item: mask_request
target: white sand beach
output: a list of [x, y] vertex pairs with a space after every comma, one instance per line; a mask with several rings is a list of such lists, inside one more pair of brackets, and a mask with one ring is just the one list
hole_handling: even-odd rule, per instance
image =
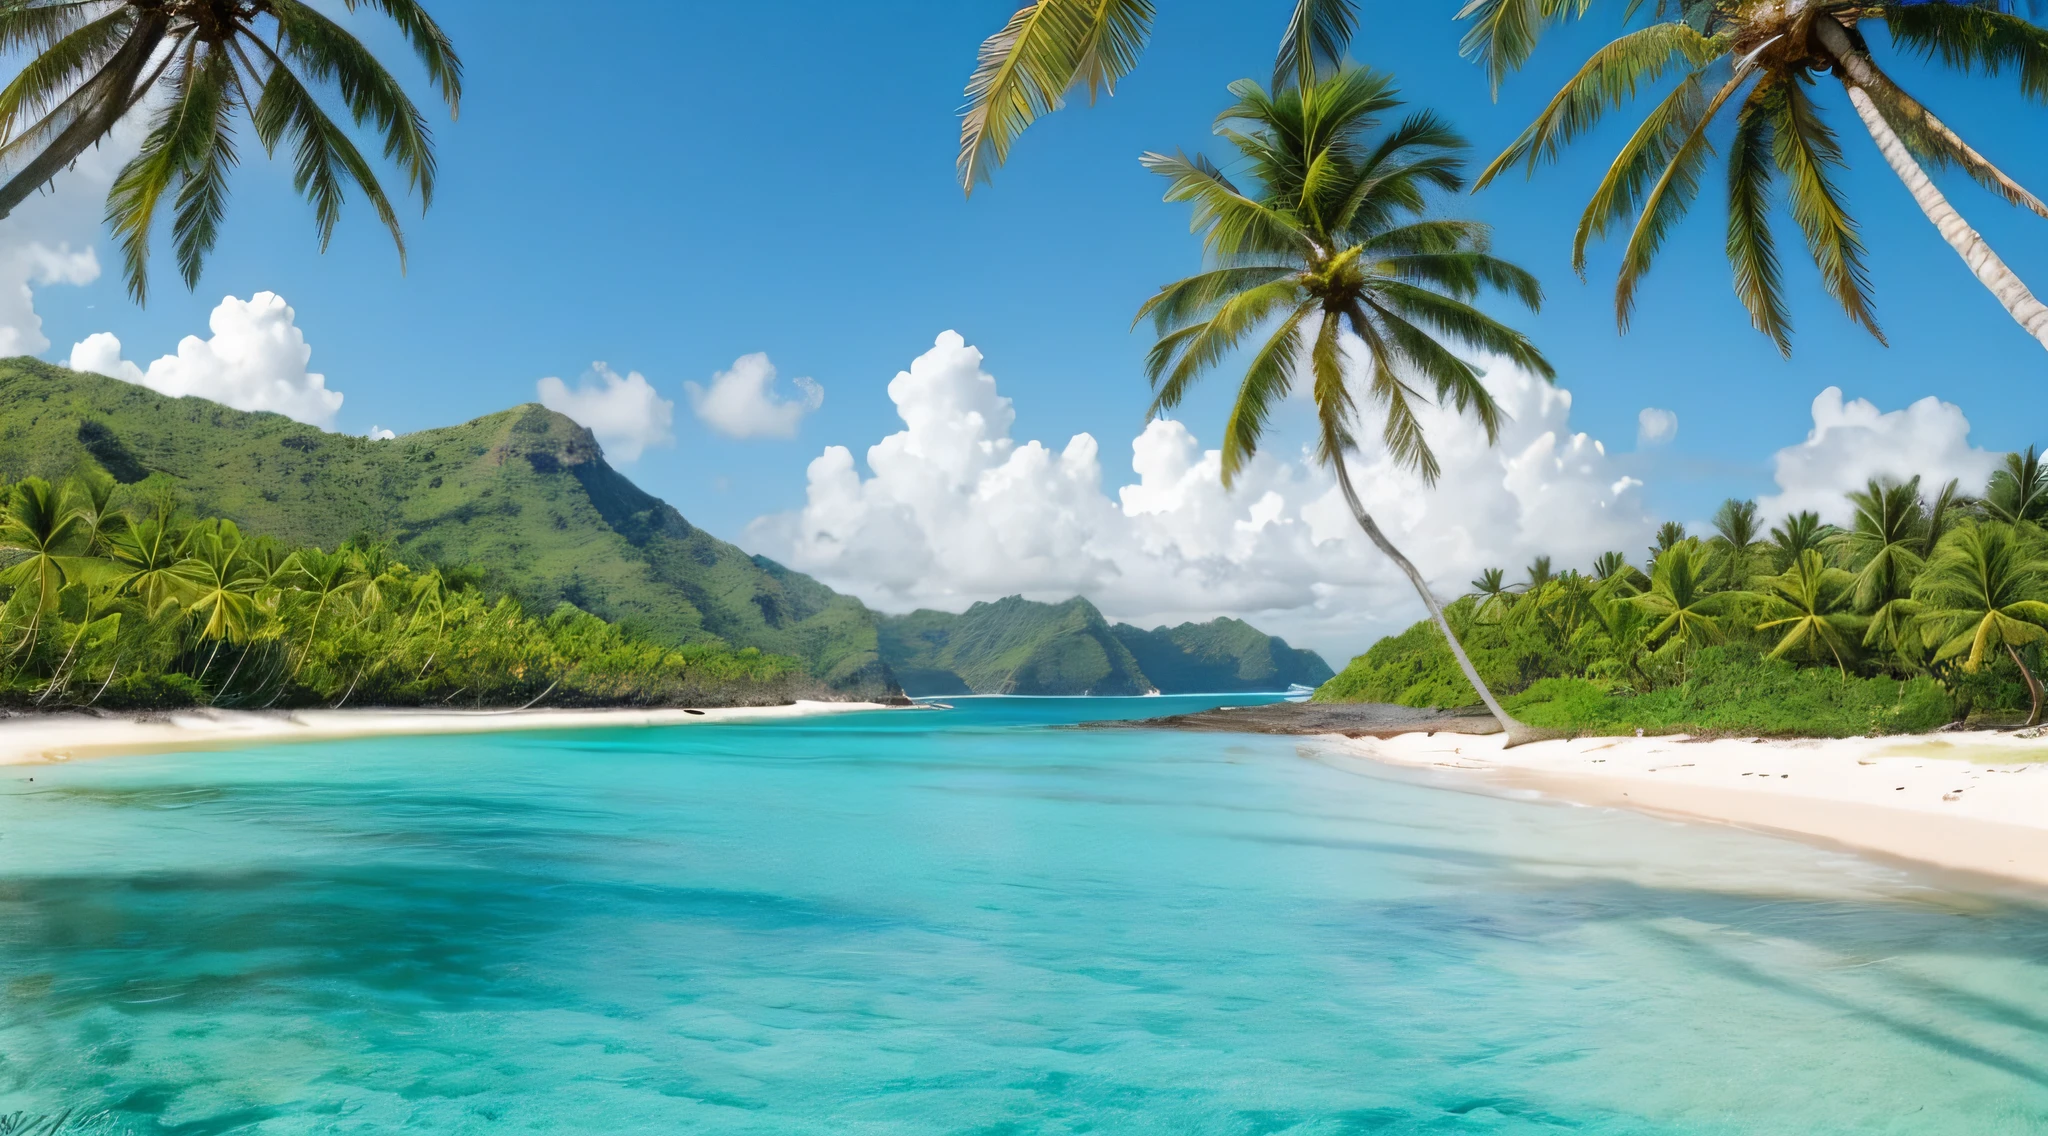
[[1384, 740], [1332, 738], [1331, 761], [1362, 760], [1464, 772], [1498, 788], [1528, 790], [1583, 805], [1620, 807], [1816, 839], [1868, 852], [2036, 884], [2048, 884], [2048, 731], [1960, 732], [1887, 738], [1698, 740], [1681, 737], [1595, 738], [1542, 742], [1505, 750], [1498, 736], [1408, 734]]
[[671, 726], [773, 720], [889, 708], [876, 703], [801, 701], [785, 705], [694, 710], [552, 709], [495, 712], [381, 709], [266, 712], [195, 710], [129, 718], [62, 714], [23, 716], [0, 721], [0, 765], [60, 762], [100, 757], [223, 748], [237, 745], [336, 740], [377, 736], [407, 736], [564, 729]]

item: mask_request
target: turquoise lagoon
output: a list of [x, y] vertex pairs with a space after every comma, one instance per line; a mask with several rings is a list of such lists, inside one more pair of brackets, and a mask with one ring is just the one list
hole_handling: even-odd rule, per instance
[[1191, 705], [1153, 701], [962, 700], [952, 712], [891, 712], [753, 725], [371, 741], [182, 754], [0, 772], [0, 1113], [100, 1112], [94, 1130], [198, 1136], [226, 1133], [1292, 1133], [2033, 1133], [2048, 1131], [2048, 912], [2033, 899], [1747, 832], [1468, 793], [1413, 773], [1344, 769], [1290, 739], [1054, 729], [1063, 722]]

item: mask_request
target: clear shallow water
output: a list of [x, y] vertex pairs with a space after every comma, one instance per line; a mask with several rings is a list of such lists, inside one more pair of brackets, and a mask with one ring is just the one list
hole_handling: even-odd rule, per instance
[[1189, 706], [1153, 701], [961, 700], [953, 712], [881, 714], [755, 726], [390, 740], [130, 759], [0, 772], [0, 1112], [108, 1109], [135, 1133], [489, 1132], [650, 1133], [2030, 1133], [2048, 1130], [2048, 913], [1849, 856], [1742, 833], [1449, 791], [1401, 774], [1344, 773], [1285, 739], [1046, 730], [1057, 721]]

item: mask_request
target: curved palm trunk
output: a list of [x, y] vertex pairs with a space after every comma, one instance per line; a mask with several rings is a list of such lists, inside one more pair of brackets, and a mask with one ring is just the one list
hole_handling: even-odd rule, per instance
[[1822, 15], [1813, 25], [1822, 44], [1838, 63], [1837, 75], [1877, 147], [1927, 217], [1985, 287], [1994, 294], [2016, 322], [2048, 349], [2048, 310], [1941, 193], [1876, 106], [1867, 89], [1882, 81], [1866, 57], [1855, 47], [1842, 25], [1831, 16]]
[[1543, 735], [1511, 716], [1501, 705], [1478, 673], [1448, 621], [1443, 608], [1414, 564], [1392, 544], [1363, 506], [1353, 487], [1343, 460], [1339, 458], [1333, 464], [1340, 489], [1358, 524], [1372, 542], [1405, 573], [1439, 627], [1464, 675], [1503, 730], [1508, 748], [1541, 739]]
[[2030, 714], [2025, 726], [2031, 727], [2040, 725], [2043, 715], [2044, 692], [2042, 683], [2031, 671], [2011, 643], [2008, 642], [2004, 645], [2027, 685], [2031, 699]]

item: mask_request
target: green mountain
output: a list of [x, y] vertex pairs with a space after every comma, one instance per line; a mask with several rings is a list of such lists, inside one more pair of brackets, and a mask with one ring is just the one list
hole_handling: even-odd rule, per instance
[[1014, 596], [992, 603], [976, 603], [961, 615], [927, 610], [881, 619], [880, 652], [908, 693], [917, 696], [973, 693], [1059, 695], [1141, 695], [1154, 688], [1098, 610], [1086, 600], [1077, 598], [1060, 605], [1037, 603]]
[[907, 692], [916, 697], [973, 693], [1054, 695], [1069, 694], [1122, 695], [1283, 690], [1293, 683], [1315, 686], [1332, 677], [1331, 668], [1314, 652], [1295, 649], [1239, 620], [1227, 619], [1148, 631], [1122, 624], [1110, 625], [1093, 605], [1080, 597], [1057, 605], [1034, 602], [1015, 596], [993, 603], [977, 603], [961, 615], [927, 610], [881, 619], [879, 651]]
[[242, 412], [196, 398], [170, 398], [125, 382], [19, 358], [0, 361], [0, 477], [59, 476], [89, 454], [123, 483], [163, 474], [198, 512], [230, 518], [250, 531], [329, 548], [359, 534], [388, 539], [405, 558], [462, 564], [485, 570], [489, 587], [510, 591], [538, 613], [565, 601], [675, 646], [712, 639], [803, 659], [814, 675], [843, 692], [881, 693], [892, 683], [877, 651], [876, 617], [861, 604], [801, 574], [712, 537], [609, 467], [589, 431], [539, 405], [525, 405], [459, 425], [380, 442], [330, 433], [273, 414]]
[[1283, 639], [1265, 634], [1242, 620], [1221, 618], [1202, 624], [1184, 623], [1174, 628], [1161, 627], [1148, 631], [1120, 623], [1113, 628], [1118, 638], [1133, 655], [1148, 678], [1164, 693], [1209, 693], [1286, 690], [1291, 684], [1316, 688], [1335, 674], [1319, 653], [1290, 647]]

